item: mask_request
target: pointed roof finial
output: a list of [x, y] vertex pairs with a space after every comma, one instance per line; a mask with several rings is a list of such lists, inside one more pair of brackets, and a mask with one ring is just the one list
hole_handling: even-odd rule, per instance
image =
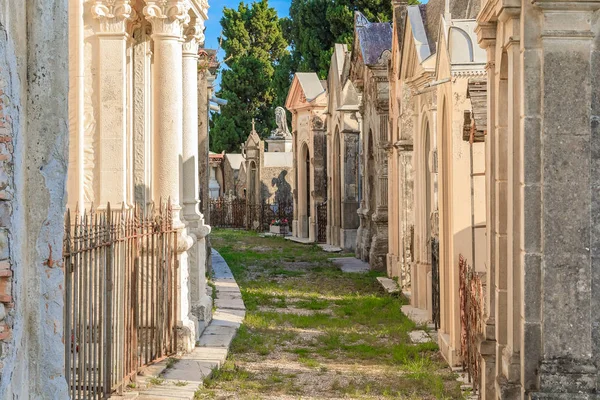
[[254, 133], [256, 132], [255, 125], [255, 120], [253, 117], [252, 122], [252, 132]]

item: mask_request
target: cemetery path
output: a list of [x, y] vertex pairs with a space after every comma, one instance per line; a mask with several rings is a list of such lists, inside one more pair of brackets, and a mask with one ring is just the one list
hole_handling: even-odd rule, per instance
[[412, 343], [409, 332], [428, 328], [416, 325], [401, 312], [401, 306], [407, 302], [402, 296], [384, 293], [376, 279], [377, 273], [344, 273], [329, 260], [340, 255], [324, 253], [318, 246], [309, 246], [291, 242], [278, 237], [262, 237], [255, 233], [231, 230], [214, 230], [210, 241], [228, 263], [240, 287], [247, 310], [246, 318], [231, 346], [229, 357], [224, 366], [213, 374], [196, 393], [196, 399], [341, 399], [352, 398], [375, 399], [397, 398], [410, 399], [463, 399], [460, 384], [439, 354], [434, 342]]

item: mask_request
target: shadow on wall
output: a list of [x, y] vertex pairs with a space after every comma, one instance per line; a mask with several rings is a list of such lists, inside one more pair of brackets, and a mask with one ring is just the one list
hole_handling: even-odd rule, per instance
[[261, 182], [261, 187], [262, 199], [275, 202], [276, 203], [292, 203], [292, 188], [290, 184], [286, 179], [288, 171], [284, 170], [276, 177], [272, 178], [271, 183], [271, 188], [275, 188], [274, 192], [263, 182]]
[[292, 190], [291, 185], [287, 182], [286, 177], [289, 172], [284, 170], [280, 173], [278, 177], [272, 179], [272, 187], [274, 186], [277, 188], [275, 194], [275, 201], [279, 203], [284, 203], [292, 201]]

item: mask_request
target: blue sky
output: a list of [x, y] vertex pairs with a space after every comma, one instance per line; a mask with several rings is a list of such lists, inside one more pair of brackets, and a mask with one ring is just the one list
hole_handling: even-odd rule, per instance
[[[210, 6], [208, 14], [209, 20], [205, 22], [206, 29], [205, 33], [206, 37], [206, 43], [205, 47], [211, 49], [218, 49], [219, 39], [221, 31], [220, 21], [222, 17], [224, 7], [233, 8], [237, 8], [241, 0], [209, 0], [209, 4]], [[280, 17], [284, 17], [289, 15], [289, 8], [292, 0], [270, 0], [269, 4], [276, 9]], [[223, 51], [219, 55], [219, 59], [223, 60]], [[252, 3], [252, 1], [244, 1], [248, 4]]]

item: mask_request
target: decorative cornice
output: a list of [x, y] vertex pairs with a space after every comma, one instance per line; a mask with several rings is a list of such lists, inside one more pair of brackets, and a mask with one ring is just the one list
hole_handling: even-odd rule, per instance
[[544, 10], [579, 11], [595, 11], [600, 9], [600, 2], [596, 1], [588, 1], [566, 0], [533, 0], [532, 3], [537, 6]]
[[494, 45], [496, 40], [497, 30], [497, 22], [489, 22], [479, 21], [475, 29], [478, 39], [478, 43], [482, 48], [486, 48]]
[[485, 68], [487, 64], [481, 69], [475, 70], [464, 70], [452, 71], [452, 76], [455, 77], [467, 77], [482, 76], [486, 76], [487, 72]]
[[146, 0], [146, 5], [143, 10], [143, 14], [152, 25], [153, 31], [153, 36], [166, 36], [182, 38], [184, 28], [189, 22], [190, 18], [188, 13], [189, 7], [187, 1], [175, 0]]
[[110, 34], [126, 34], [129, 28], [128, 23], [135, 21], [137, 18], [137, 14], [131, 5], [131, 0], [96, 0], [91, 7], [91, 16], [99, 21], [100, 31], [99, 33]]

